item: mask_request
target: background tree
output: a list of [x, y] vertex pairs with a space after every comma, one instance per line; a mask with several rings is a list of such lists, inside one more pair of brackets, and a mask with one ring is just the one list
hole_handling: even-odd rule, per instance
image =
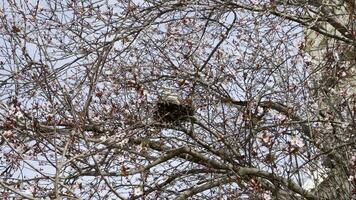
[[[37, 1], [7, 0], [0, 7], [0, 44], [0, 119], [1, 135], [0, 190], [2, 198], [21, 197], [30, 199], [47, 198], [92, 199], [218, 199], [350, 199], [354, 197], [356, 155], [355, 150], [355, 48], [354, 1], [120, 1]], [[166, 88], [180, 95], [181, 101], [195, 106], [195, 116], [190, 120], [176, 124], [162, 122], [154, 117], [154, 108]]]

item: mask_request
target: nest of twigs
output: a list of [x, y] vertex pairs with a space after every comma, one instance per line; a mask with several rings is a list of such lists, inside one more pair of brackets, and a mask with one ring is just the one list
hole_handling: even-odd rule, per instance
[[178, 104], [161, 100], [157, 102], [156, 108], [155, 115], [156, 120], [167, 123], [173, 123], [181, 121], [185, 121], [187, 120], [194, 115], [194, 108], [192, 105], [186, 104], [181, 104], [183, 103]]

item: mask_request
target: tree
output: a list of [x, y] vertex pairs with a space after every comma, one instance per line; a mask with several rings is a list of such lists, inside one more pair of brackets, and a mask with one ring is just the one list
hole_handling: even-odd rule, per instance
[[[0, 12], [0, 92], [0, 127], [1, 139], [0, 190], [2, 198], [52, 199], [291, 199], [350, 199], [355, 197], [355, 168], [356, 164], [355, 143], [355, 39], [356, 34], [354, 20], [355, 3], [351, 1], [214, 1], [92, 1], [42, 1], [8, 0], [2, 4]], [[191, 119], [171, 124], [155, 118], [154, 111], [165, 87], [176, 93], [186, 105], [194, 105], [195, 112]]]

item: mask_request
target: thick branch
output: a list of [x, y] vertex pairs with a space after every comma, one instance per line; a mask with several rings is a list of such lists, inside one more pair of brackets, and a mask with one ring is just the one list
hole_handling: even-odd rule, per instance
[[177, 200], [182, 200], [187, 199], [187, 198], [204, 191], [218, 186], [236, 181], [236, 179], [239, 177], [234, 177], [224, 176], [224, 177], [217, 179], [211, 180], [208, 182], [198, 186], [185, 191], [180, 194], [177, 198]]
[[299, 194], [308, 199], [313, 200], [317, 200], [318, 198], [313, 194], [305, 190], [297, 184], [290, 180], [261, 170], [254, 168], [240, 168], [239, 170], [239, 174], [242, 176], [255, 176], [268, 179], [269, 181], [274, 182], [272, 183], [278, 182], [284, 185], [289, 189]]

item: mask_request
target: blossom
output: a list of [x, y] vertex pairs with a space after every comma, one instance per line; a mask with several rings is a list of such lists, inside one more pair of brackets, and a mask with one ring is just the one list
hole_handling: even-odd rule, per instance
[[126, 139], [122, 139], [120, 142], [116, 143], [118, 144], [118, 146], [122, 147], [126, 145], [129, 141], [129, 139], [128, 138], [124, 138]]
[[142, 188], [140, 187], [136, 187], [134, 190], [135, 195], [142, 195], [143, 193]]
[[107, 139], [108, 138], [104, 135], [100, 137], [101, 142], [102, 141], [106, 141]]
[[294, 137], [293, 137], [291, 141], [291, 145], [297, 147], [302, 148], [304, 146], [304, 142], [303, 141], [300, 137], [296, 136]]
[[348, 177], [348, 181], [351, 182], [355, 181], [356, 180], [356, 176], [352, 176], [352, 175]]
[[269, 191], [267, 191], [262, 194], [262, 198], [265, 200], [272, 200], [271, 192]]
[[4, 136], [2, 137], [8, 138], [12, 136], [13, 134], [14, 133], [10, 130], [5, 130], [7, 131], [4, 131], [2, 135]]

